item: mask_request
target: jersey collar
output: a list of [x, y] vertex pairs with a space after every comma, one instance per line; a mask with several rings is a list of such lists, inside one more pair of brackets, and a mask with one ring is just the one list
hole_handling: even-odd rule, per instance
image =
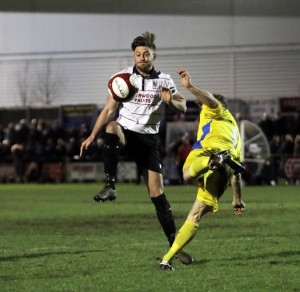
[[[160, 73], [161, 73], [161, 72], [157, 70], [153, 67], [151, 71], [150, 71], [148, 76], [146, 77], [143, 78], [151, 79], [158, 78]], [[140, 75], [142, 76], [138, 71], [136, 68], [136, 66], [134, 66], [133, 69], [133, 73], [138, 74], [136, 75]]]

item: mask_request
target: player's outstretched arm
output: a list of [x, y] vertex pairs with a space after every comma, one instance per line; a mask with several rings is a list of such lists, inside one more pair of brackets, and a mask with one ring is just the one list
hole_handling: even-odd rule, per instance
[[84, 151], [86, 150], [93, 141], [104, 125], [113, 117], [116, 110], [119, 104], [119, 103], [114, 100], [112, 96], [109, 96], [106, 104], [102, 111], [100, 113], [97, 119], [91, 134], [90, 135], [87, 139], [82, 142], [80, 150], [80, 156], [82, 156]]
[[242, 200], [241, 198], [242, 196], [241, 175], [241, 174], [233, 175], [233, 176], [231, 180], [231, 185], [233, 193], [233, 196], [232, 205], [235, 210], [235, 212], [238, 216], [239, 215], [243, 212], [245, 208], [245, 204]]
[[204, 89], [198, 87], [192, 84], [190, 75], [189, 74], [186, 70], [182, 69], [181, 68], [178, 72], [182, 85], [187, 89], [203, 104], [211, 108], [215, 108], [218, 106], [218, 102], [212, 94], [208, 91]]

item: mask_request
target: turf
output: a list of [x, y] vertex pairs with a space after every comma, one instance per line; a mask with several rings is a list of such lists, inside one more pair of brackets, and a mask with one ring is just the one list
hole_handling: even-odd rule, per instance
[[[168, 249], [167, 242], [156, 218], [154, 208], [147, 195], [145, 185], [118, 184], [118, 197], [116, 201], [102, 204], [92, 202], [92, 196], [100, 186], [94, 183], [79, 184], [5, 184], [0, 186], [0, 233], [1, 237], [0, 248], [0, 291], [300, 291], [300, 186], [248, 187], [243, 188], [246, 211], [242, 216], [235, 216], [231, 204], [231, 189], [227, 190], [219, 204], [219, 212], [215, 214], [208, 214], [201, 223], [195, 238], [186, 248], [194, 257], [194, 263], [190, 266], [185, 266], [175, 259], [173, 263], [176, 269], [174, 272], [164, 272], [159, 269], [157, 257], [161, 257]], [[192, 186], [168, 186], [166, 191], [176, 218], [178, 228], [183, 223], [194, 199], [196, 189]]]

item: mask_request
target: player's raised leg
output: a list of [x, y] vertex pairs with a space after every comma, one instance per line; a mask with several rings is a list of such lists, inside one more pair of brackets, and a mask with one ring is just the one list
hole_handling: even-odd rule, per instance
[[120, 126], [117, 122], [113, 121], [107, 125], [104, 140], [103, 156], [104, 158], [104, 170], [106, 177], [106, 184], [103, 189], [102, 189], [94, 196], [94, 200], [98, 202], [112, 201], [116, 199], [117, 193], [115, 187], [117, 171], [117, 167], [119, 159], [120, 153], [120, 144], [125, 142], [124, 134]]

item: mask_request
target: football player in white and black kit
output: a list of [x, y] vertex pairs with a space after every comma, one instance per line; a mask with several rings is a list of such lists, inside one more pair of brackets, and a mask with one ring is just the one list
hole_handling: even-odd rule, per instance
[[[105, 128], [103, 158], [104, 156], [104, 170], [107, 178], [105, 186], [94, 196], [94, 200], [98, 202], [112, 201], [116, 199], [116, 183], [117, 167], [121, 150], [136, 162], [137, 166], [142, 172], [144, 179], [146, 183], [149, 195], [155, 207], [158, 219], [171, 246], [175, 238], [176, 229], [173, 214], [169, 203], [164, 192], [162, 169], [162, 160], [160, 154], [159, 146], [160, 142], [158, 134], [164, 104], [167, 104], [170, 108], [176, 112], [183, 113], [186, 111], [186, 100], [177, 90], [175, 85], [170, 75], [161, 72], [155, 68], [153, 64], [156, 57], [155, 35], [146, 31], [145, 33], [135, 38], [131, 45], [134, 61], [134, 65], [123, 70], [122, 72], [128, 72], [137, 74], [139, 90], [135, 97], [128, 102], [120, 103], [114, 100], [112, 96], [108, 96], [107, 103], [99, 115], [90, 136], [81, 144], [80, 157], [93, 141], [100, 131]], [[177, 255], [180, 261], [185, 264], [192, 264], [192, 257], [184, 251], [180, 251]], [[115, 116], [118, 111], [118, 116], [116, 120], [112, 120]], [[172, 94], [161, 94], [166, 91]], [[161, 95], [170, 97], [166, 99]]]

